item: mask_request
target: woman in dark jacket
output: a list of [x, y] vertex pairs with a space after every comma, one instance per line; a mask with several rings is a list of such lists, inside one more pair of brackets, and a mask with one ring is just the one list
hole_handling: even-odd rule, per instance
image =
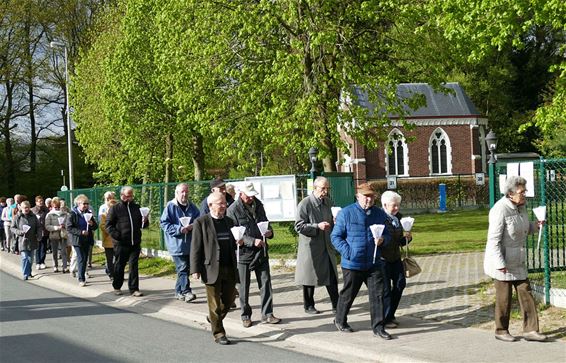
[[75, 206], [69, 213], [66, 223], [66, 227], [69, 240], [75, 251], [78, 261], [78, 274], [79, 286], [86, 286], [86, 280], [85, 275], [89, 249], [94, 243], [93, 232], [98, 226], [89, 207], [89, 198], [82, 194], [76, 197], [74, 201]]
[[22, 261], [22, 271], [24, 280], [28, 280], [29, 277], [32, 277], [33, 251], [37, 249], [39, 244], [38, 240], [41, 238], [42, 228], [36, 216], [31, 211], [31, 207], [29, 201], [23, 201], [20, 205], [21, 211], [15, 217], [11, 229], [16, 238]]
[[385, 191], [381, 197], [382, 207], [387, 216], [385, 225], [392, 237], [391, 243], [389, 245], [382, 247], [382, 253], [381, 257], [384, 261], [383, 265], [384, 285], [383, 297], [384, 317], [386, 328], [396, 328], [399, 323], [395, 318], [395, 314], [400, 302], [403, 291], [406, 285], [406, 281], [401, 256], [400, 246], [404, 246], [410, 242], [412, 237], [410, 232], [403, 232], [403, 228], [400, 222], [402, 216], [399, 212], [401, 200], [401, 195], [391, 191]]

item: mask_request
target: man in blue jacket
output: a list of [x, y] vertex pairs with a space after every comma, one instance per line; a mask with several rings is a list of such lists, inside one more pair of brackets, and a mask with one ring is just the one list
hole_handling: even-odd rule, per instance
[[[192, 222], [201, 215], [198, 208], [188, 200], [189, 192], [189, 186], [184, 183], [176, 185], [175, 194], [175, 198], [167, 203], [166, 207], [163, 211], [160, 221], [161, 228], [163, 229], [167, 248], [176, 266], [177, 278], [175, 289], [175, 295], [176, 299], [188, 302], [195, 301], [196, 295], [191, 291], [189, 276], [189, 261], [193, 226]], [[190, 218], [190, 223], [184, 226], [181, 219], [182, 217]]]
[[331, 234], [331, 241], [335, 248], [342, 255], [341, 262], [343, 277], [343, 287], [339, 295], [336, 314], [334, 322], [337, 329], [342, 332], [354, 332], [347, 320], [347, 316], [362, 284], [365, 283], [368, 289], [371, 323], [374, 335], [389, 341], [392, 337], [385, 331], [384, 326], [382, 297], [383, 291], [383, 279], [379, 247], [388, 244], [391, 238], [386, 229], [381, 237], [374, 238], [370, 229], [371, 224], [384, 224], [386, 220], [386, 214], [374, 205], [377, 194], [370, 184], [365, 183], [358, 186], [356, 197], [357, 202], [342, 209], [338, 214], [334, 228]]

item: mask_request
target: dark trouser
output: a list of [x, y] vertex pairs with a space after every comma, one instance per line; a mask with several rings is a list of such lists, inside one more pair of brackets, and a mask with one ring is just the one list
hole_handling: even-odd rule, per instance
[[[262, 263], [257, 266], [254, 270], [259, 290], [260, 288], [262, 318], [273, 315], [273, 298], [271, 281], [269, 263], [266, 258]], [[242, 320], [251, 319], [252, 310], [249, 304], [249, 297], [250, 279], [251, 271], [248, 264], [244, 263], [239, 263], [238, 266], [239, 280], [240, 278], [239, 296], [241, 308], [241, 316]]]
[[208, 307], [212, 333], [215, 338], [218, 338], [226, 335], [223, 324], [223, 320], [229, 311], [230, 307], [233, 303], [235, 298], [236, 288], [235, 290], [236, 277], [233, 271], [233, 267], [220, 266], [218, 278], [214, 284], [210, 284], [205, 285], [206, 289]]
[[92, 267], [92, 258], [93, 250], [93, 246], [90, 246], [88, 254], [88, 263], [89, 267]]
[[177, 278], [175, 288], [176, 295], [177, 294], [183, 295], [192, 291], [190, 287], [189, 274], [189, 255], [174, 255], [176, 256], [171, 256], [175, 264], [177, 274]]
[[108, 248], [104, 247], [106, 262], [106, 274], [111, 278], [113, 278], [114, 274], [114, 248]]
[[370, 310], [371, 326], [374, 333], [383, 329], [383, 305], [382, 301], [383, 287], [382, 266], [377, 266], [367, 271], [363, 271], [351, 270], [343, 268], [343, 286], [339, 296], [335, 321], [341, 325], [347, 323], [347, 316], [362, 284], [365, 283], [368, 289], [369, 304]]
[[114, 289], [117, 290], [121, 289], [124, 281], [124, 273], [126, 264], [127, 262], [129, 267], [128, 286], [130, 293], [132, 293], [139, 290], [138, 262], [141, 249], [141, 245], [124, 245], [116, 244], [114, 248], [115, 255], [114, 276], [112, 284]]
[[404, 271], [402, 261], [399, 260], [394, 262], [390, 262], [384, 261], [383, 264], [384, 286], [383, 294], [384, 316], [384, 320], [387, 324], [395, 319], [395, 314], [399, 304], [403, 291], [406, 286], [406, 279], [404, 275]]
[[85, 282], [86, 280], [85, 274], [86, 270], [88, 256], [88, 252], [90, 245], [80, 245], [78, 246], [73, 246], [74, 249], [77, 256], [77, 258], [78, 278], [79, 282]]
[[501, 334], [508, 333], [510, 315], [512, 298], [512, 288], [515, 287], [523, 318], [523, 332], [530, 332], [539, 330], [538, 318], [535, 300], [532, 295], [529, 280], [507, 281], [494, 280], [496, 293], [495, 316], [496, 334]]
[[36, 264], [44, 264], [45, 262], [47, 246], [48, 236], [44, 236], [39, 240], [39, 244], [37, 249], [36, 250]]
[[[337, 278], [332, 268], [331, 270], [330, 285], [325, 285], [330, 298], [333, 310], [336, 310], [338, 299], [339, 293], [338, 295]], [[314, 308], [315, 306], [314, 296], [315, 286], [303, 285], [303, 290], [304, 308], [307, 309], [311, 307]]]
[[7, 246], [9, 250], [9, 246], [6, 245], [6, 237], [4, 227], [2, 227], [4, 226], [0, 227], [0, 246], [2, 251], [4, 251]]

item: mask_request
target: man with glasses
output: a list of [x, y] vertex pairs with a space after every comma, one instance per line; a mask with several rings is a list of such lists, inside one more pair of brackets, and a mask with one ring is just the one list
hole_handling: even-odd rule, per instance
[[295, 223], [295, 229], [299, 236], [296, 271], [295, 276], [295, 284], [303, 286], [303, 295], [305, 314], [316, 314], [320, 312], [315, 308], [314, 295], [315, 286], [326, 286], [331, 302], [333, 311], [335, 312], [338, 298], [336, 259], [336, 252], [331, 242], [330, 234], [334, 224], [331, 208], [332, 203], [328, 196], [330, 186], [327, 178], [320, 176], [314, 180], [314, 190], [312, 194], [304, 199], [299, 203]]
[[225, 216], [227, 205], [225, 198], [221, 193], [212, 193], [207, 198], [210, 212], [197, 218], [194, 224], [190, 257], [190, 271], [195, 279], [201, 278], [205, 285], [209, 310], [208, 317], [215, 342], [221, 345], [227, 345], [231, 343], [226, 334], [223, 322], [235, 298], [235, 285], [238, 281], [237, 264], [235, 252], [237, 243], [241, 245], [243, 240], [235, 241], [230, 229], [234, 226], [233, 220]]
[[124, 273], [127, 262], [129, 267], [128, 286], [130, 294], [135, 297], [144, 296], [139, 290], [138, 262], [141, 249], [141, 244], [142, 228], [147, 228], [149, 224], [148, 217], [141, 214], [140, 207], [134, 200], [134, 192], [132, 187], [128, 186], [124, 186], [121, 190], [120, 195], [120, 202], [109, 209], [106, 221], [106, 229], [112, 238], [114, 245], [115, 258], [114, 273], [112, 284], [116, 295], [122, 295], [121, 288], [124, 281]]

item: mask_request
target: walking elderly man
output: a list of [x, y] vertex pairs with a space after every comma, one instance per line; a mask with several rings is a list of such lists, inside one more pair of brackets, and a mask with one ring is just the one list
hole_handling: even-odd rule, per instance
[[244, 226], [246, 230], [243, 238], [244, 244], [240, 251], [238, 267], [240, 284], [239, 295], [241, 310], [241, 317], [244, 327], [249, 328], [252, 324], [252, 310], [249, 304], [250, 273], [254, 270], [261, 297], [261, 305], [262, 323], [277, 324], [282, 320], [273, 315], [273, 298], [267, 245], [264, 238], [273, 238], [273, 233], [271, 225], [263, 237], [258, 226], [258, 222], [268, 222], [263, 204], [255, 197], [258, 193], [254, 188], [253, 182], [244, 185], [240, 190], [240, 194], [236, 201], [228, 208], [227, 214], [234, 222], [236, 226]]
[[305, 313], [318, 315], [319, 311], [315, 308], [314, 295], [315, 286], [326, 286], [331, 302], [333, 311], [335, 312], [338, 298], [336, 259], [336, 252], [331, 242], [330, 234], [334, 224], [331, 209], [332, 203], [328, 196], [330, 186], [327, 178], [319, 176], [315, 179], [313, 193], [299, 203], [295, 224], [295, 229], [299, 235], [299, 239], [295, 277], [295, 284], [303, 286], [303, 296]]
[[[194, 220], [201, 215], [197, 207], [189, 201], [189, 186], [185, 183], [181, 183], [176, 186], [174, 199], [168, 202], [160, 218], [160, 225], [164, 232], [167, 249], [175, 264], [177, 275], [177, 279], [175, 287], [175, 298], [187, 302], [195, 301], [196, 297], [190, 286], [189, 273], [189, 262], [193, 224]], [[188, 223], [181, 223], [187, 219], [181, 218], [188, 218]]]
[[120, 195], [120, 202], [109, 209], [106, 221], [106, 229], [112, 238], [114, 245], [115, 256], [114, 277], [112, 283], [115, 295], [122, 295], [121, 288], [124, 281], [124, 273], [126, 262], [129, 266], [128, 288], [131, 295], [135, 297], [144, 296], [139, 290], [138, 262], [141, 249], [141, 244], [142, 228], [146, 228], [149, 225], [147, 217], [143, 217], [140, 210], [140, 206], [134, 202], [134, 192], [132, 187], [128, 186], [124, 186], [121, 190]]
[[384, 211], [373, 205], [377, 194], [370, 184], [364, 183], [359, 186], [356, 195], [357, 202], [342, 209], [338, 215], [331, 236], [332, 243], [342, 256], [341, 263], [343, 275], [343, 286], [339, 296], [336, 315], [334, 323], [337, 329], [342, 332], [354, 332], [347, 322], [347, 316], [362, 284], [365, 283], [368, 289], [371, 324], [374, 335], [389, 341], [392, 337], [385, 331], [384, 324], [382, 296], [383, 292], [383, 277], [380, 254], [380, 248], [375, 247], [388, 244], [391, 240], [388, 230], [384, 230], [382, 237], [374, 238], [370, 229], [370, 225], [379, 224], [384, 225], [387, 217]]
[[[228, 208], [234, 201], [232, 195], [227, 193], [226, 184], [224, 180], [220, 178], [214, 178], [210, 183], [211, 193], [221, 193], [225, 196], [227, 203]], [[200, 211], [201, 215], [209, 213], [209, 208], [206, 196], [201, 202]]]
[[235, 225], [230, 218], [225, 216], [227, 206], [225, 198], [221, 193], [212, 193], [208, 198], [209, 213], [201, 216], [194, 221], [193, 236], [190, 257], [190, 271], [195, 279], [201, 278], [205, 285], [209, 312], [208, 319], [211, 325], [211, 329], [216, 343], [223, 345], [230, 344], [230, 340], [226, 337], [223, 321], [235, 299], [235, 285], [238, 280], [236, 256], [236, 243], [242, 244], [243, 240], [235, 241], [230, 229]]

